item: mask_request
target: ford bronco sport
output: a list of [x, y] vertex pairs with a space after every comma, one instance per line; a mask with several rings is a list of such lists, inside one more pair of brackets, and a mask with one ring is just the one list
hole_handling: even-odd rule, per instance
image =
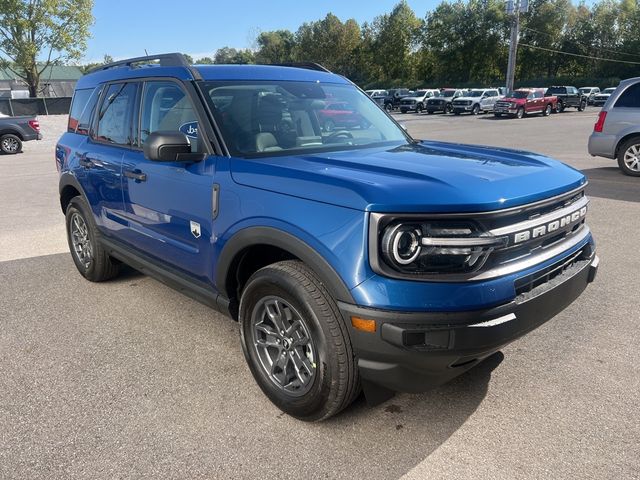
[[[180, 54], [170, 54], [115, 62], [97, 69], [78, 80], [67, 131], [60, 139], [56, 151], [61, 208], [65, 215], [71, 256], [81, 275], [95, 283], [115, 277], [122, 262], [161, 280], [237, 320], [247, 364], [262, 390], [281, 410], [303, 420], [322, 420], [346, 408], [361, 390], [374, 405], [390, 397], [394, 391], [421, 392], [456, 377], [517, 338], [546, 322], [576, 299], [594, 277], [598, 262], [586, 217], [585, 177], [580, 172], [542, 155], [506, 149], [414, 140], [375, 102], [351, 82], [316, 65], [292, 66], [241, 65], [189, 66]], [[328, 131], [319, 123], [319, 113], [328, 103], [344, 102], [366, 121]]]

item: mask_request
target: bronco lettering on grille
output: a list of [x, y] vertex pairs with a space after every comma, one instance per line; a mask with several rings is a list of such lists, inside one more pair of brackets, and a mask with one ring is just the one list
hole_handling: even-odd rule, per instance
[[513, 235], [513, 244], [515, 244], [527, 241], [531, 239], [539, 238], [543, 236], [554, 232], [566, 227], [572, 226], [582, 220], [586, 215], [587, 211], [587, 207], [585, 206], [578, 210], [550, 222], [547, 222], [529, 229], [518, 232]]

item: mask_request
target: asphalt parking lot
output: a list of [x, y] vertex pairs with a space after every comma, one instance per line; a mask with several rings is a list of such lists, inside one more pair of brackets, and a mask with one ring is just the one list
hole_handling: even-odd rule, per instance
[[238, 325], [204, 306], [131, 269], [111, 283], [90, 284], [78, 274], [67, 251], [63, 218], [59, 207], [53, 145], [66, 124], [63, 117], [40, 117], [45, 141], [26, 143], [24, 154], [0, 157], [0, 466], [0, 479], [81, 478], [182, 478], [515, 479], [640, 479], [640, 368], [637, 361], [640, 317], [640, 179], [623, 176], [613, 161], [589, 157], [585, 148], [598, 109], [547, 116], [497, 120], [493, 116], [395, 115], [415, 137], [518, 148], [548, 154], [584, 171], [589, 177], [588, 193], [592, 199], [588, 221], [597, 239], [601, 265], [598, 277], [578, 301], [551, 321], [451, 383], [424, 395], [398, 395], [379, 407], [369, 408], [361, 398], [343, 414], [320, 424], [306, 424], [283, 415], [263, 395], [252, 378], [240, 349]]

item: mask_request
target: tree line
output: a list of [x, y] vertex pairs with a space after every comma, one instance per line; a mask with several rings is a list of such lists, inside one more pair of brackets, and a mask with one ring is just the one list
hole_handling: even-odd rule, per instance
[[[296, 31], [280, 30], [263, 32], [258, 35], [254, 49], [221, 48], [211, 56], [194, 61], [202, 64], [229, 63], [233, 64], [266, 63], [317, 62], [335, 72], [346, 76], [365, 88], [404, 86], [424, 86], [488, 84], [503, 85], [507, 65], [511, 18], [505, 11], [505, 2], [501, 0], [444, 1], [421, 17], [403, 0], [387, 13], [361, 25], [352, 18], [343, 22], [330, 12], [324, 19], [303, 23]], [[561, 80], [607, 86], [618, 79], [640, 75], [640, 7], [637, 0], [600, 0], [590, 6], [583, 3], [575, 5], [569, 0], [531, 0], [528, 13], [521, 14], [521, 29], [515, 83], [543, 86]]]

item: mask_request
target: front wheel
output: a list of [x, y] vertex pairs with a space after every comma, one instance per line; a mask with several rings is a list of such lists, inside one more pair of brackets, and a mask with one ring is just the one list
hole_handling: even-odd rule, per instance
[[388, 103], [384, 105], [384, 109], [388, 112], [391, 112], [393, 109], [392, 105], [389, 103]]
[[478, 115], [480, 110], [480, 108], [478, 104], [477, 104], [473, 106], [472, 111], [472, 115]]
[[637, 177], [640, 175], [640, 137], [636, 137], [630, 139], [620, 146], [618, 153], [618, 165], [624, 174]]
[[239, 315], [242, 347], [251, 371], [258, 384], [267, 397], [285, 413], [305, 421], [323, 420], [339, 412], [351, 403], [360, 390], [359, 378], [347, 327], [334, 300], [319, 279], [306, 265], [298, 261], [283, 261], [260, 269], [250, 278], [241, 296]]
[[558, 100], [556, 107], [556, 113], [562, 113], [564, 111], [564, 107], [563, 102], [559, 101]]
[[516, 113], [516, 117], [519, 119], [521, 119], [524, 117], [525, 113], [524, 108], [520, 107], [519, 107]]
[[581, 102], [578, 107], [578, 111], [584, 111], [586, 107], [586, 103], [585, 102]]
[[499, 118], [500, 117], [502, 116], [502, 113], [494, 113], [494, 116]]
[[22, 149], [22, 142], [20, 138], [16, 135], [12, 134], [5, 134], [0, 137], [0, 149], [3, 153], [8, 154], [14, 154], [19, 153]]

